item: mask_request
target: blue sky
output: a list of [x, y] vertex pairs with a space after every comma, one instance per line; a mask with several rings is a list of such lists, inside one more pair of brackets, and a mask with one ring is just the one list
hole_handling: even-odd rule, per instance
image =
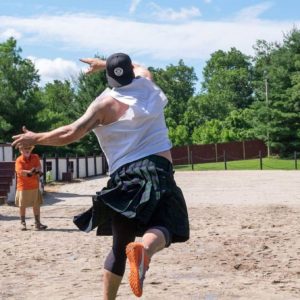
[[148, 66], [161, 67], [171, 64], [177, 64], [179, 59], [183, 59], [186, 64], [195, 68], [197, 75], [200, 80], [203, 67], [213, 52], [220, 49], [226, 51], [234, 47], [249, 55], [253, 54], [253, 46], [257, 39], [264, 39], [268, 41], [282, 41], [283, 34], [289, 32], [295, 26], [300, 29], [300, 0], [278, 0], [268, 1], [246, 0], [187, 0], [183, 1], [129, 0], [112, 0], [108, 1], [92, 0], [0, 0], [0, 43], [12, 36], [16, 38], [19, 45], [23, 50], [22, 56], [32, 59], [40, 73], [43, 83], [58, 79], [69, 79], [83, 69], [84, 65], [77, 60], [82, 57], [91, 57], [97, 54], [107, 56], [114, 52], [127, 52], [135, 62]]

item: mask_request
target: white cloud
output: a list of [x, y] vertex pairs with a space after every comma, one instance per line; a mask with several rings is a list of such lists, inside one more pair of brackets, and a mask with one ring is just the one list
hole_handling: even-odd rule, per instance
[[191, 18], [201, 16], [201, 13], [199, 9], [195, 7], [183, 8], [182, 8], [178, 11], [176, 11], [171, 8], [167, 8], [165, 9], [161, 7], [155, 3], [149, 3], [154, 10], [154, 11], [153, 15], [157, 18], [164, 21], [171, 21], [186, 20], [190, 20]]
[[0, 30], [0, 39], [3, 40], [7, 40], [8, 38], [13, 37], [16, 39], [20, 39], [22, 36], [22, 34], [13, 28], [6, 28], [8, 29]]
[[264, 12], [266, 11], [274, 5], [270, 2], [265, 2], [257, 5], [247, 7], [243, 9], [239, 12], [238, 13], [236, 17], [237, 20], [241, 20], [246, 21], [256, 19]]
[[[18, 44], [36, 47], [49, 45], [67, 53], [79, 51], [85, 52], [87, 56], [92, 56], [97, 53], [106, 56], [112, 53], [121, 51], [130, 54], [134, 60], [138, 60], [147, 64], [147, 60], [156, 60], [158, 64], [162, 62], [166, 64], [174, 62], [181, 58], [187, 61], [195, 60], [202, 62], [208, 59], [211, 53], [219, 49], [226, 50], [235, 47], [244, 53], [250, 55], [254, 53], [252, 47], [258, 39], [264, 39], [268, 41], [282, 41], [284, 33], [288, 32], [295, 26], [300, 27], [300, 21], [263, 21], [255, 18], [251, 22], [238, 19], [217, 22], [207, 21], [192, 21], [179, 24], [166, 24], [144, 23], [109, 17], [101, 17], [90, 15], [75, 14], [71, 15], [51, 16], [44, 15], [38, 18], [0, 17], [0, 31], [5, 31], [9, 28], [19, 32], [22, 37]], [[36, 63], [43, 77], [59, 79], [66, 75], [79, 70], [75, 63], [58, 59], [53, 61], [40, 59]]]
[[30, 56], [29, 59], [34, 63], [35, 67], [38, 71], [38, 72], [41, 77], [41, 84], [48, 82], [52, 82], [55, 80], [69, 80], [78, 75], [81, 69], [77, 64], [72, 61], [61, 59], [63, 58], [56, 58], [52, 60], [43, 58], [38, 58]]
[[112, 18], [101, 18], [89, 15], [64, 15], [62, 16], [45, 16], [33, 19], [27, 18], [0, 17], [0, 29], [14, 26], [15, 30], [21, 32], [23, 36], [22, 40], [37, 46], [48, 44], [67, 51], [80, 50], [90, 52], [92, 56], [97, 51], [101, 54], [107, 55], [113, 51], [126, 51], [138, 55], [147, 54], [161, 59], [177, 57], [203, 58], [216, 49], [226, 49], [230, 46], [234, 46], [248, 53], [257, 39], [265, 39], [269, 41], [282, 40], [282, 33], [291, 30], [293, 25], [298, 26], [300, 22], [276, 22], [256, 20], [250, 23], [236, 20], [220, 22], [196, 21], [180, 24], [158, 24], [144, 23]]
[[132, 0], [130, 6], [129, 12], [132, 14], [136, 11], [137, 8], [141, 1], [142, 0]]

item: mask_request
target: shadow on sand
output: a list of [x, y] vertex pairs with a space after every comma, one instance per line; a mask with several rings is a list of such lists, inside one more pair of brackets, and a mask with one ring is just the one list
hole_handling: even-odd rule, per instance
[[92, 199], [92, 195], [85, 195], [72, 193], [54, 192], [45, 192], [43, 196], [44, 198], [44, 205], [52, 205], [60, 202], [64, 202], [65, 200], [61, 198], [88, 198]]
[[13, 221], [18, 220], [21, 218], [18, 216], [8, 216], [0, 214], [0, 221]]

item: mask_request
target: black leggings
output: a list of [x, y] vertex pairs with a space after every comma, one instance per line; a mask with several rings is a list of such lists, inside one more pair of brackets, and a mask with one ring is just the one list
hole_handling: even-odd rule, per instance
[[[104, 266], [105, 269], [117, 275], [122, 276], [124, 275], [126, 263], [126, 246], [131, 242], [135, 241], [136, 233], [137, 229], [135, 220], [127, 218], [117, 213], [112, 216], [112, 221], [111, 223], [112, 227], [113, 243], [112, 248], [105, 261]], [[159, 226], [154, 226], [150, 228], [155, 228], [160, 230], [164, 234], [166, 241], [166, 246], [170, 246], [170, 240], [171, 240], [169, 231], [165, 227]]]

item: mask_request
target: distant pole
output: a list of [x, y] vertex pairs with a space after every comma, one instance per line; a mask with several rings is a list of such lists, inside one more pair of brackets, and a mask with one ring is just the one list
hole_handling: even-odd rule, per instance
[[46, 182], [46, 171], [47, 173], [46, 166], [46, 157], [44, 153], [42, 157], [43, 161], [43, 178], [45, 184]]
[[94, 174], [96, 177], [97, 173], [97, 166], [96, 155], [97, 154], [93, 153], [94, 163]]
[[267, 112], [267, 130], [266, 135], [267, 133], [267, 153], [268, 159], [270, 156], [270, 142], [269, 125], [269, 105], [268, 88], [268, 81], [267, 74], [265, 74], [265, 97]]
[[191, 162], [192, 166], [192, 170], [194, 170], [193, 156], [192, 150], [190, 153]]
[[85, 166], [86, 176], [87, 178], [89, 173], [88, 168], [88, 157], [89, 156], [85, 155]]
[[55, 177], [56, 179], [54, 180], [58, 181], [59, 179], [59, 160], [57, 152], [55, 155]]
[[66, 158], [66, 171], [68, 174], [69, 170], [69, 156], [67, 153]]
[[224, 167], [226, 171], [227, 169], [227, 161], [226, 156], [226, 152], [225, 149], [223, 153], [224, 161]]
[[264, 169], [263, 168], [262, 158], [262, 154], [260, 150], [259, 152], [260, 166], [260, 170]]
[[79, 178], [79, 158], [77, 153], [76, 156], [76, 177]]
[[295, 150], [294, 154], [295, 164], [295, 169], [297, 170], [298, 169], [297, 162], [297, 153]]

